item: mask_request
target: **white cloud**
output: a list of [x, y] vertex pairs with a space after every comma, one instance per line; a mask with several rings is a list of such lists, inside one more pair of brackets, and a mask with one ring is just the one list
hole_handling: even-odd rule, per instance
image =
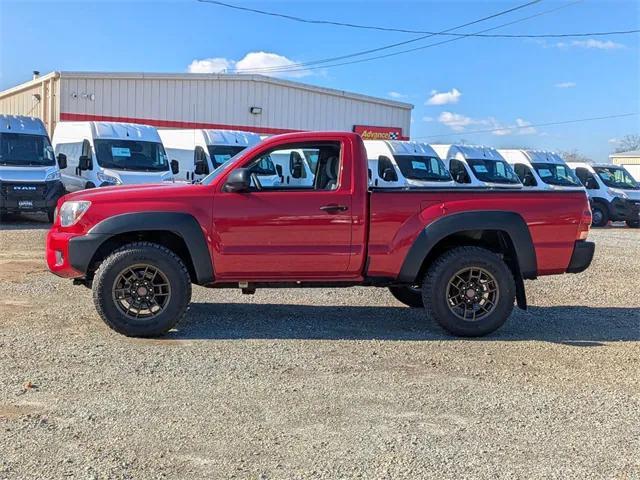
[[195, 59], [188, 65], [187, 70], [190, 73], [221, 73], [229, 71], [232, 65], [232, 62], [224, 58], [208, 58], [199, 60]]
[[394, 99], [403, 99], [408, 97], [408, 95], [404, 94], [394, 91], [390, 91], [389, 93], [388, 91], [388, 96]]
[[[218, 58], [195, 59], [187, 66], [187, 71], [191, 73], [252, 73], [278, 77], [283, 77], [298, 78], [307, 76], [313, 73], [309, 70], [295, 68], [289, 72], [285, 68], [294, 66], [299, 63], [281, 55], [267, 52], [260, 51], [258, 52], [249, 52], [241, 59], [236, 61], [231, 59], [216, 57]], [[268, 70], [277, 67], [285, 67], [284, 71], [272, 71]]]
[[500, 136], [504, 136], [512, 134], [527, 135], [537, 134], [537, 130], [531, 126], [531, 123], [521, 118], [517, 118], [514, 124], [510, 125], [506, 125], [499, 121], [493, 117], [475, 119], [471, 117], [460, 114], [449, 112], [442, 112], [437, 119], [440, 123], [449, 127], [455, 132], [460, 133], [465, 132], [467, 127], [474, 126], [482, 130], [490, 130], [491, 135]]
[[533, 127], [531, 126], [531, 122], [529, 122], [523, 119], [517, 117], [516, 122], [516, 126], [519, 127], [517, 131], [518, 134], [523, 135], [529, 135], [537, 133], [537, 130]]
[[431, 96], [425, 103], [425, 105], [440, 105], [453, 104], [457, 103], [462, 95], [460, 91], [454, 88], [448, 92], [439, 92], [435, 90], [431, 90]]
[[623, 44], [611, 41], [612, 40], [605, 40], [588, 39], [586, 40], [574, 40], [570, 42], [558, 42], [554, 45], [558, 48], [568, 48], [575, 47], [580, 48], [593, 49], [610, 50], [623, 48], [625, 47]]
[[465, 127], [479, 123], [470, 117], [459, 114], [454, 113], [445, 111], [440, 114], [438, 118], [439, 122], [447, 126], [453, 130], [457, 132], [461, 132], [465, 130]]
[[564, 89], [569, 88], [573, 88], [577, 85], [576, 84], [575, 82], [559, 82], [561, 83], [557, 83], [554, 85], [556, 88], [560, 88]]

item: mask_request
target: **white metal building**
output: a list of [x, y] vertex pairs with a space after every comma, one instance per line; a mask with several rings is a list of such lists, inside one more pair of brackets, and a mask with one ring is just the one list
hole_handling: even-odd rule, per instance
[[4, 91], [0, 93], [0, 113], [41, 117], [51, 135], [58, 121], [96, 120], [140, 123], [169, 128], [193, 128], [246, 130], [262, 134], [272, 134], [303, 130], [324, 130], [357, 131], [367, 138], [409, 138], [412, 104], [410, 104], [257, 75], [205, 74], [110, 73], [100, 72], [53, 72], [42, 76], [35, 74], [32, 80]]
[[638, 181], [640, 181], [640, 150], [633, 150], [635, 151], [630, 151], [611, 154], [609, 157], [611, 162], [618, 165], [624, 166], [634, 178]]

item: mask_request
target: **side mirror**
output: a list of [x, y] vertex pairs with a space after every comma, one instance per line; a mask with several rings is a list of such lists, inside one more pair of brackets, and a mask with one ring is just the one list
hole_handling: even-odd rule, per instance
[[368, 172], [368, 178], [370, 182], [372, 178], [372, 171], [369, 167]]
[[276, 171], [279, 177], [283, 178], [283, 169], [281, 165], [279, 164], [277, 164], [275, 165]]
[[597, 182], [594, 178], [590, 177], [592, 178], [588, 178], [585, 184], [585, 187], [588, 189], [598, 189], [599, 187], [598, 183]]
[[396, 173], [393, 168], [385, 168], [383, 172], [382, 178], [383, 180], [388, 182], [397, 181], [398, 179]]
[[251, 176], [249, 170], [245, 168], [239, 168], [232, 171], [227, 178], [223, 190], [226, 192], [233, 192], [238, 193], [245, 192], [250, 190], [251, 180]]
[[295, 163], [292, 168], [291, 175], [292, 177], [298, 179], [298, 178], [302, 178], [303, 172], [303, 167], [301, 163]]
[[197, 175], [206, 175], [210, 173], [209, 170], [208, 164], [204, 161], [196, 161], [195, 164], [194, 173]]
[[179, 163], [177, 160], [173, 159], [170, 163], [171, 172], [175, 175], [179, 173]]
[[465, 183], [465, 180], [464, 173], [460, 172], [457, 172], [454, 176], [454, 180], [458, 183]]
[[66, 169], [67, 167], [67, 158], [65, 154], [61, 153], [59, 153], [57, 157], [57, 161], [58, 163], [59, 169]]
[[527, 187], [536, 186], [536, 182], [534, 178], [531, 174], [528, 174], [527, 176], [526, 174], [522, 182], [524, 186], [529, 186]]
[[87, 156], [84, 155], [79, 157], [78, 166], [79, 170], [90, 170], [91, 168], [91, 158]]

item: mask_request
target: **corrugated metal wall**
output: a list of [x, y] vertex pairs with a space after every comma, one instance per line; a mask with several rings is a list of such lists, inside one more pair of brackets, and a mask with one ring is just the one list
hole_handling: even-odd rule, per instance
[[59, 118], [58, 99], [58, 95], [59, 81], [54, 74], [50, 74], [4, 92], [0, 92], [0, 113], [6, 114], [30, 116], [41, 118], [45, 124], [50, 134], [52, 133]]
[[[407, 105], [403, 106], [379, 99], [254, 76], [216, 75], [195, 78], [187, 75], [101, 74], [61, 72], [60, 108], [63, 120], [88, 119], [94, 116], [117, 119], [143, 121], [160, 126], [179, 126], [175, 122], [203, 124], [215, 127], [245, 128], [264, 133], [276, 133], [280, 130], [336, 130], [351, 131], [355, 124], [401, 127], [405, 136], [409, 136], [411, 107]], [[250, 107], [262, 107], [262, 114], [256, 115], [250, 113]]]

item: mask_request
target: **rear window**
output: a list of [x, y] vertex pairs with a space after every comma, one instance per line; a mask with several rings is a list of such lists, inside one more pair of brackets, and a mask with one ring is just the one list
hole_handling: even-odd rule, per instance
[[446, 169], [443, 162], [439, 158], [430, 156], [396, 155], [394, 157], [399, 168], [403, 176], [408, 179], [418, 180], [439, 181], [450, 181], [451, 177], [449, 173]]

